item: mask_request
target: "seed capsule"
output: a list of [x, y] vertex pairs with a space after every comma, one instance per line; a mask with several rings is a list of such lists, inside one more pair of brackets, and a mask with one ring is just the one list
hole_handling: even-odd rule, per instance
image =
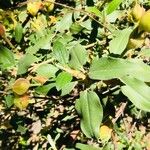
[[26, 93], [30, 86], [30, 84], [28, 80], [24, 78], [20, 78], [16, 80], [12, 87], [13, 92], [14, 92], [19, 95], [24, 95], [22, 94]]
[[16, 96], [14, 99], [14, 105], [21, 110], [25, 109], [28, 105], [29, 103], [29, 96], [27, 95], [24, 95], [20, 96]]

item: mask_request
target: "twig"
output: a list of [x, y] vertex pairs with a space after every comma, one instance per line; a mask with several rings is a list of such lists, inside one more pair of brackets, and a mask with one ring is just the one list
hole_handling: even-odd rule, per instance
[[[73, 11], [76, 11], [81, 12], [85, 14], [100, 25], [106, 28], [107, 28], [107, 30], [111, 32], [112, 31], [108, 28], [101, 22], [96, 19], [96, 17], [100, 17], [98, 16], [97, 16], [93, 13], [87, 12], [86, 10], [74, 8], [58, 2], [47, 1], [45, 0], [46, 2], [53, 3], [56, 5], [61, 6], [65, 8], [67, 8]], [[33, 0], [29, 0], [27, 1], [22, 3], [17, 6], [23, 6], [27, 4], [29, 2], [33, 2]]]
[[6, 94], [8, 93], [4, 91], [0, 91], [0, 94]]
[[54, 63], [56, 64], [52, 63], [56, 60], [53, 58], [51, 59], [49, 59], [38, 64], [33, 64], [31, 68], [28, 69], [28, 71], [33, 72], [35, 72], [41, 65], [51, 63], [57, 67], [58, 68], [69, 73], [73, 76], [77, 78], [78, 79], [82, 79], [83, 81], [86, 77], [84, 69], [82, 72], [78, 70], [74, 70], [66, 66], [63, 66], [59, 64]]
[[15, 48], [10, 41], [6, 36], [3, 36], [3, 40], [4, 39], [7, 44], [8, 42], [8, 44], [12, 49], [16, 49]]
[[120, 88], [120, 85], [116, 85], [118, 86], [115, 86], [103, 92], [102, 94], [105, 95], [116, 90]]
[[[100, 16], [96, 16], [94, 13], [90, 13], [82, 9], [79, 9], [68, 6], [64, 4], [62, 4], [58, 2], [53, 2], [47, 1], [45, 2], [53, 3], [57, 5], [62, 6], [71, 10], [84, 13], [85, 14], [93, 20], [99, 24], [99, 25], [104, 26], [103, 24], [96, 19], [95, 18], [95, 17], [99, 17]], [[109, 30], [109, 29], [108, 28], [108, 30]]]
[[84, 21], [84, 20], [87, 16], [88, 15], [85, 15], [81, 18], [79, 18], [81, 19], [75, 22], [80, 23]]
[[127, 101], [126, 103], [122, 103], [118, 111], [117, 112], [115, 117], [112, 121], [113, 125], [123, 113], [125, 109], [126, 105], [127, 107]]
[[63, 66], [59, 64], [55, 64], [56, 67], [71, 74], [73, 76], [77, 78], [78, 79], [80, 79], [85, 80], [86, 78], [86, 76], [83, 72], [85, 72], [84, 69], [82, 73], [81, 71], [77, 70], [74, 70], [68, 67]]
[[111, 138], [112, 136], [112, 141], [114, 146], [114, 150], [118, 150], [118, 146], [115, 133], [113, 132], [112, 131], [112, 135]]
[[83, 47], [87, 49], [94, 46], [97, 42], [95, 42], [88, 45], [86, 45]]
[[129, 130], [128, 123], [127, 125], [126, 121], [124, 117], [122, 118], [125, 129], [126, 135], [128, 137]]
[[[131, 139], [132, 135], [130, 134], [132, 134], [134, 130], [137, 123], [137, 121], [135, 121], [133, 125], [131, 127], [130, 131], [128, 135], [129, 138], [132, 142], [132, 137]], [[141, 110], [140, 110], [137, 116], [137, 119], [139, 119], [141, 112]]]
[[31, 96], [30, 98], [38, 99], [42, 99], [41, 100], [37, 102], [41, 102], [43, 100], [55, 100], [55, 101], [59, 98], [54, 98], [53, 96], [49, 97], [51, 96]]
[[28, 69], [28, 71], [33, 72], [35, 72], [40, 66], [45, 64], [52, 63], [54, 60], [54, 58], [50, 58], [52, 59], [49, 59], [38, 64], [33, 64], [31, 68]]

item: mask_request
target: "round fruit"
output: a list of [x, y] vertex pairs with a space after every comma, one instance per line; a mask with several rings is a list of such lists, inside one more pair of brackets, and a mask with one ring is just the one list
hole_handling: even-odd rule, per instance
[[12, 87], [13, 92], [14, 92], [19, 95], [24, 95], [22, 94], [26, 93], [30, 86], [30, 84], [28, 80], [24, 78], [20, 78], [16, 80]]
[[14, 105], [21, 110], [25, 109], [28, 105], [29, 103], [29, 96], [27, 95], [24, 95], [20, 96], [16, 96], [14, 99]]
[[133, 20], [138, 21], [140, 20], [142, 16], [145, 12], [145, 9], [138, 4], [135, 4], [134, 8], [132, 10], [131, 14], [133, 18]]
[[5, 28], [0, 22], [0, 35], [1, 37], [5, 36]]
[[150, 32], [150, 10], [148, 10], [148, 12], [147, 10], [141, 18], [139, 25], [139, 29], [143, 31]]
[[102, 125], [100, 128], [99, 135], [100, 133], [100, 139], [104, 141], [108, 141], [111, 137], [112, 129], [109, 127], [105, 125]]

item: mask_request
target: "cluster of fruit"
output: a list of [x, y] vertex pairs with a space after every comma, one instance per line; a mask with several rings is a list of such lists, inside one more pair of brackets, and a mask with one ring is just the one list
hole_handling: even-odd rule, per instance
[[40, 10], [44, 10], [48, 12], [51, 12], [54, 8], [54, 4], [55, 0], [47, 0], [42, 2], [40, 1], [29, 2], [27, 5], [27, 10], [29, 13], [30, 14], [33, 16], [35, 16], [38, 12]]
[[12, 86], [12, 91], [13, 91], [15, 96], [14, 101], [14, 105], [21, 110], [25, 109], [28, 105], [30, 100], [29, 94], [27, 93], [30, 86], [30, 84], [29, 80], [28, 80], [24, 78], [20, 78], [15, 81], [15, 82]]

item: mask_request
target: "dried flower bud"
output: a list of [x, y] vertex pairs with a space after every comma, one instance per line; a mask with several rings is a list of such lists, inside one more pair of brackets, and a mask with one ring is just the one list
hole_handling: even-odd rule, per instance
[[135, 4], [135, 5], [132, 10], [131, 14], [133, 18], [133, 20], [138, 21], [140, 20], [142, 16], [145, 12], [145, 9], [138, 4]]

